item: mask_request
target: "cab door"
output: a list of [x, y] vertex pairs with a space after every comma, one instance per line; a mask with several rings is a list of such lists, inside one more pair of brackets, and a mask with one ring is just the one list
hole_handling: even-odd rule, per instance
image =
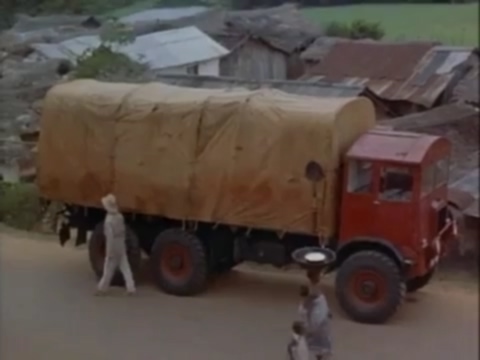
[[341, 210], [341, 215], [339, 237], [340, 242], [351, 240], [355, 238], [373, 236], [375, 232], [376, 194], [377, 185], [376, 174], [377, 170], [375, 164], [371, 161], [359, 159], [349, 159], [345, 168], [346, 171], [343, 182], [343, 192]]
[[388, 164], [379, 165], [379, 184], [378, 193], [374, 201], [375, 207], [375, 221], [373, 233], [375, 237], [383, 239], [396, 244], [406, 244], [417, 237], [417, 228], [413, 225], [416, 217], [415, 206], [415, 176], [414, 169], [410, 166], [406, 165]]

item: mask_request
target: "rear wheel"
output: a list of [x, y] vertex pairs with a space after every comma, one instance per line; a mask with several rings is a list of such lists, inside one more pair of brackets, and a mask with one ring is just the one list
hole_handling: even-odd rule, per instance
[[417, 277], [407, 280], [406, 287], [407, 287], [407, 291], [408, 293], [412, 293], [417, 291], [424, 287], [429, 283], [433, 276], [435, 272], [435, 268], [432, 268], [431, 270], [422, 276]]
[[382, 253], [375, 251], [363, 251], [353, 255], [345, 260], [338, 271], [336, 279], [336, 294], [339, 302], [344, 311], [354, 320], [359, 322], [366, 323], [377, 324], [386, 322], [397, 310], [404, 300], [406, 287], [401, 275], [400, 269], [393, 259]]
[[[106, 239], [104, 235], [103, 222], [97, 225], [92, 233], [88, 244], [89, 258], [92, 269], [99, 280], [103, 273], [103, 269], [106, 253]], [[135, 277], [139, 272], [141, 264], [141, 251], [138, 239], [136, 235], [131, 229], [127, 227], [126, 236], [126, 241], [128, 258], [133, 276]], [[124, 286], [124, 280], [120, 271], [117, 271], [112, 279], [111, 285], [118, 286]]]
[[153, 277], [158, 287], [167, 293], [180, 296], [188, 296], [195, 295], [202, 292], [206, 288], [208, 277], [208, 263], [205, 249], [201, 241], [194, 235], [180, 229], [169, 229], [162, 232], [156, 239], [152, 249], [151, 257], [151, 261]]

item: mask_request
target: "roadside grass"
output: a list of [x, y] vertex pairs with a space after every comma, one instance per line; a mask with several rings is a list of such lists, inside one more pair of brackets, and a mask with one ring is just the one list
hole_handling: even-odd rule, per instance
[[13, 184], [0, 182], [0, 220], [7, 225], [18, 229], [29, 230], [34, 230], [40, 221], [42, 214], [41, 204], [37, 188], [34, 184], [20, 183]]
[[471, 4], [423, 4], [365, 5], [341, 6], [335, 7], [307, 8], [303, 10], [305, 15], [311, 20], [322, 25], [335, 21], [340, 22], [350, 22], [357, 19], [379, 22], [386, 33], [385, 40], [428, 40], [439, 41], [447, 45], [462, 46], [478, 46], [479, 38], [479, 23], [478, 19], [479, 9], [479, 3]]

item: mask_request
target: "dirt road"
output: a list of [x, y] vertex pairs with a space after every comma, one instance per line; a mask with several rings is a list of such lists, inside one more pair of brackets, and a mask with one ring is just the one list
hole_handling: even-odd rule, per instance
[[[8, 234], [0, 227], [1, 263], [1, 334], [0, 355], [3, 360], [58, 360], [62, 359], [123, 360], [139, 359], [186, 360], [282, 360], [286, 358], [284, 351], [289, 325], [295, 314], [299, 277], [295, 274], [247, 271], [242, 269], [216, 282], [207, 294], [194, 298], [178, 298], [162, 294], [148, 284], [140, 286], [138, 297], [128, 298], [120, 295], [102, 298], [92, 296], [94, 280], [88, 267], [85, 250], [59, 247], [55, 242], [28, 239], [24, 234]], [[390, 325], [370, 326], [356, 324], [347, 319], [336, 309], [334, 317], [335, 359], [344, 360], [425, 360], [478, 359], [478, 296], [475, 290], [443, 282], [435, 284], [409, 301]], [[336, 305], [331, 295], [331, 304]]]

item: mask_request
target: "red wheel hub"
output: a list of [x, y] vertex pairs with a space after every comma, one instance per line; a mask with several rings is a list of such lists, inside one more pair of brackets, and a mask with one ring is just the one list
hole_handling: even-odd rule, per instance
[[353, 275], [349, 284], [349, 292], [357, 299], [363, 302], [371, 304], [377, 303], [383, 300], [387, 293], [387, 287], [386, 280], [379, 273], [372, 270], [359, 270]]
[[161, 254], [160, 269], [162, 273], [170, 277], [178, 279], [183, 279], [186, 277], [188, 277], [191, 272], [193, 267], [191, 257], [188, 249], [181, 245], [177, 244], [170, 244], [165, 246]]

